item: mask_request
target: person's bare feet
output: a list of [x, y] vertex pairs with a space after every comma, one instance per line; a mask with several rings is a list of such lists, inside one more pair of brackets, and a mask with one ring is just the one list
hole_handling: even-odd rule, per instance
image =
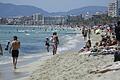
[[15, 65], [14, 68], [15, 69], [17, 69]]

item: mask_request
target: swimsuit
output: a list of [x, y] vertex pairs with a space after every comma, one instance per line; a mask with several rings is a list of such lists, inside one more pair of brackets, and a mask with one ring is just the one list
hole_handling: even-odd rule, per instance
[[18, 57], [19, 53], [19, 50], [12, 50], [12, 57]]

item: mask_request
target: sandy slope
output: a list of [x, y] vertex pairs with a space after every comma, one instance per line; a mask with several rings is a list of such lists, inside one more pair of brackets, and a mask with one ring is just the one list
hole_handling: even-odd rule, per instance
[[[120, 70], [114, 71], [116, 70], [106, 72], [104, 73], [91, 73], [92, 71], [101, 70], [103, 67], [111, 64], [111, 65], [115, 64], [113, 62], [113, 55], [101, 56], [103, 55], [97, 56], [92, 57], [94, 56], [87, 57], [89, 56], [87, 55], [81, 55], [77, 53], [64, 53], [66, 54], [58, 55], [57, 55], [52, 58], [45, 61], [44, 62], [44, 63], [39, 65], [39, 69], [36, 69], [28, 79], [29, 80], [120, 80], [119, 73], [120, 75]], [[120, 67], [119, 65], [118, 67]]]

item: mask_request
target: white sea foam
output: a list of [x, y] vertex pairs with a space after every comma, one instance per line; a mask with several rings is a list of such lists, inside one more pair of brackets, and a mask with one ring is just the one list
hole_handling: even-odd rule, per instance
[[25, 30], [18, 30], [18, 32], [25, 32]]
[[0, 65], [3, 64], [7, 64], [11, 62], [12, 61], [10, 57], [8, 56], [0, 56]]
[[27, 35], [29, 36], [31, 34], [26, 33], [28, 34], [24, 34]]
[[82, 38], [80, 34], [78, 34], [74, 36], [67, 35], [63, 38], [66, 39], [65, 45], [64, 43], [61, 47], [58, 48], [59, 53], [60, 52], [63, 51], [70, 50], [77, 47], [77, 45], [81, 43], [82, 41], [83, 43]]
[[[24, 55], [20, 55], [18, 61], [18, 62], [25, 61], [31, 59], [35, 59], [40, 58], [38, 59], [45, 57], [49, 56], [48, 57], [53, 53], [48, 53], [50, 54], [46, 53], [42, 54], [38, 53], [36, 54], [31, 54], [22, 56]], [[0, 65], [12, 63], [12, 57], [10, 56], [0, 56]]]

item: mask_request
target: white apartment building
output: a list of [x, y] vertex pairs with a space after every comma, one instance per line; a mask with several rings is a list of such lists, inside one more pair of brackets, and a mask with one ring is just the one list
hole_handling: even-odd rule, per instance
[[115, 3], [109, 3], [108, 12], [108, 16], [114, 17], [118, 16], [116, 14], [116, 7]]
[[109, 2], [108, 11], [108, 16], [115, 17], [120, 17], [120, 0], [113, 0], [110, 4]]
[[64, 16], [47, 16], [45, 17], [44, 18], [44, 24], [49, 25], [55, 25], [60, 24], [64, 24], [66, 20]]
[[120, 18], [120, 0], [118, 0], [118, 15]]
[[44, 18], [44, 16], [39, 13], [35, 13], [37, 14], [33, 14], [32, 17], [35, 25], [36, 24], [43, 24], [44, 20], [43, 22]]

